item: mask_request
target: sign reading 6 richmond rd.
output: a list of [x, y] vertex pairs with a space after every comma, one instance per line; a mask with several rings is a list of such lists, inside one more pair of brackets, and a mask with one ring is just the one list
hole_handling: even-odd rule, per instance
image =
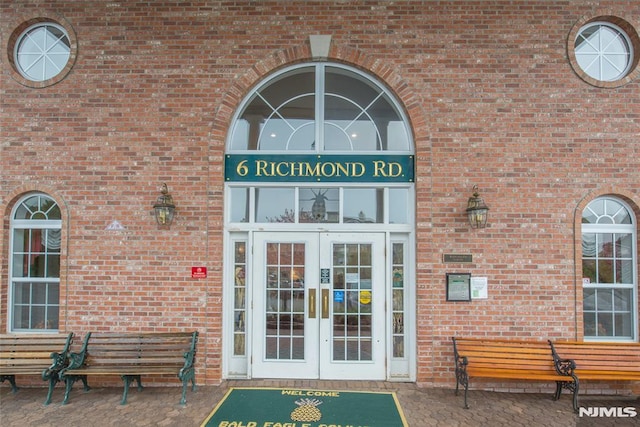
[[256, 182], [367, 182], [374, 183], [397, 182], [414, 182], [414, 157], [410, 155], [363, 155], [359, 156], [325, 155], [267, 155], [253, 154], [243, 155], [239, 154], [225, 156], [225, 181], [232, 182], [252, 181]]

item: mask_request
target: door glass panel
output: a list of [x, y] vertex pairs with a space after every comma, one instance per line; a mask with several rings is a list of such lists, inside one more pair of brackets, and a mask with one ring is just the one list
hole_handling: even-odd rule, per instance
[[333, 312], [332, 343], [333, 351], [332, 356], [334, 361], [372, 361], [372, 312], [371, 305], [373, 297], [372, 290], [372, 244], [351, 244], [337, 243], [332, 245], [333, 251]]
[[304, 243], [281, 243], [277, 242], [266, 244], [267, 255], [265, 297], [265, 323], [266, 327], [265, 342], [265, 359], [272, 360], [304, 360], [304, 328], [305, 293], [304, 284], [305, 270], [304, 259], [305, 247]]

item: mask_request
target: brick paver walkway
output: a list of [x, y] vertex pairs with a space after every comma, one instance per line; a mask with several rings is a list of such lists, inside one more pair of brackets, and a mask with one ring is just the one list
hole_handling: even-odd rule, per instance
[[638, 416], [633, 418], [591, 418], [579, 417], [572, 412], [570, 395], [564, 395], [560, 401], [553, 401], [548, 394], [517, 394], [476, 391], [469, 391], [470, 410], [463, 409], [462, 395], [456, 397], [451, 389], [421, 388], [414, 384], [379, 382], [313, 381], [227, 381], [219, 386], [198, 386], [196, 393], [188, 392], [186, 407], [179, 406], [180, 387], [147, 387], [140, 393], [134, 386], [130, 391], [127, 405], [120, 405], [122, 388], [95, 388], [85, 394], [80, 384], [76, 384], [67, 405], [62, 406], [63, 388], [59, 385], [54, 393], [52, 405], [44, 406], [46, 388], [23, 388], [16, 394], [12, 394], [6, 383], [0, 389], [0, 427], [25, 426], [90, 426], [94, 427], [111, 426], [164, 426], [171, 427], [200, 426], [229, 387], [282, 387], [306, 389], [395, 391], [407, 421], [411, 427], [443, 426], [486, 427], [513, 426], [540, 427], [640, 426], [640, 402], [637, 398], [625, 397], [598, 397], [582, 396], [581, 401], [582, 405], [616, 407], [637, 407]]

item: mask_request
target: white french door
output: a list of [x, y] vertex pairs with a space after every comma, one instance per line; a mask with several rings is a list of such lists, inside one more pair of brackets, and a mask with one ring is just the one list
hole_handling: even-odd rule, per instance
[[386, 378], [385, 365], [386, 348], [385, 313], [385, 239], [383, 233], [279, 233], [261, 232], [254, 234], [253, 257], [254, 280], [252, 286], [252, 377], [257, 378], [301, 378], [382, 380]]

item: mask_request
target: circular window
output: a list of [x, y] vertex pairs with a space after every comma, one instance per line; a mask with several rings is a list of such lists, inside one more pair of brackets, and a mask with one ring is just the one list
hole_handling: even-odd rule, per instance
[[9, 51], [9, 61], [13, 69], [13, 77], [24, 85], [34, 87], [44, 87], [57, 83], [67, 75], [74, 63], [77, 49], [77, 44], [74, 32], [69, 25], [64, 25], [64, 20], [55, 20], [43, 18], [37, 18], [24, 23], [15, 30], [10, 38]]
[[20, 36], [15, 48], [15, 62], [17, 69], [21, 75], [30, 80], [35, 81], [43, 81], [48, 80], [58, 75], [64, 69], [70, 58], [70, 40], [68, 34], [61, 26], [50, 23], [36, 24], [30, 27]]
[[627, 75], [631, 65], [633, 56], [633, 51], [631, 43], [626, 33], [618, 27], [610, 23], [596, 22], [584, 26], [579, 32], [575, 42], [575, 51], [576, 59], [581, 69], [592, 78], [602, 81], [615, 81]]
[[592, 85], [600, 87], [617, 87], [625, 84], [634, 79], [638, 73], [638, 52], [640, 52], [640, 42], [637, 32], [633, 26], [622, 19], [611, 16], [600, 16], [600, 17], [580, 22], [575, 25], [569, 37], [569, 57], [572, 67], [581, 78]]

